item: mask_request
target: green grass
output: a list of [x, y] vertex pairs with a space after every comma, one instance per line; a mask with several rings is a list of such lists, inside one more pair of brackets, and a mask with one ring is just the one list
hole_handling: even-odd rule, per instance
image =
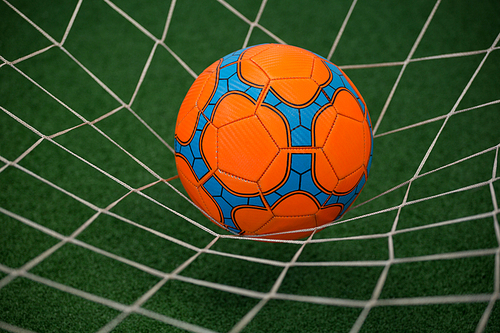
[[[496, 1], [442, 0], [408, 63], [404, 64], [433, 8], [436, 1], [356, 1], [295, 1], [269, 0], [263, 6], [260, 0], [177, 0], [173, 8], [170, 1], [94, 0], [53, 1], [5, 0], [0, 3], [0, 332], [96, 332], [112, 322], [112, 332], [175, 332], [212, 330], [226, 333], [251, 313], [241, 332], [349, 332], [358, 320], [359, 332], [474, 332], [485, 314], [489, 317], [483, 332], [500, 332], [500, 299], [490, 299], [498, 285], [500, 174], [500, 93], [500, 43], [487, 53], [500, 31], [500, 4]], [[354, 206], [339, 223], [322, 230], [309, 243], [278, 243], [215, 237], [227, 234], [185, 199], [171, 150], [178, 108], [196, 75], [221, 57], [246, 45], [284, 41], [328, 57], [340, 29], [344, 29], [330, 59], [343, 68], [365, 98], [375, 132], [371, 175]], [[162, 38], [168, 18], [169, 27], [163, 43], [154, 44]], [[125, 307], [135, 305], [140, 309], [127, 312]], [[258, 17], [258, 25], [249, 26]]]

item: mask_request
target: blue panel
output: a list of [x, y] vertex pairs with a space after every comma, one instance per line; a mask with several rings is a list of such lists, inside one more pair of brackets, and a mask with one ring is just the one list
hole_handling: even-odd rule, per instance
[[307, 192], [314, 196], [315, 196], [321, 192], [321, 191], [315, 184], [312, 179], [311, 175], [311, 171], [309, 170], [308, 172], [304, 173], [301, 177], [300, 190]]
[[201, 116], [198, 118], [198, 122], [196, 128], [198, 130], [203, 130], [203, 129], [207, 123], [207, 119], [206, 121], [205, 117]]
[[330, 100], [331, 100], [336, 90], [336, 89], [335, 85], [327, 85], [323, 90], [327, 95]]
[[187, 146], [181, 146], [180, 151], [179, 151], [187, 160], [189, 164], [193, 165], [194, 161], [194, 158], [189, 145]]
[[222, 186], [212, 175], [203, 185], [205, 188], [209, 193], [211, 195], [214, 197], [219, 196], [221, 196], [223, 187]]
[[196, 130], [193, 138], [190, 144], [191, 149], [194, 157], [197, 158], [201, 158], [200, 147], [201, 130]]
[[256, 196], [254, 197], [250, 197], [249, 200], [248, 204], [260, 207], [265, 207], [260, 196]]
[[364, 115], [365, 113], [365, 106], [364, 104], [358, 96], [357, 100], [361, 107], [363, 112]]
[[207, 174], [208, 170], [209, 171], [207, 166], [204, 161], [200, 158], [196, 158], [195, 160], [194, 158], [194, 162], [192, 165], [194, 171], [198, 179], [200, 179]]
[[291, 129], [295, 128], [300, 125], [300, 117], [298, 109], [290, 107], [282, 103], [277, 106], [277, 108], [286, 118], [288, 122]]
[[325, 193], [321, 191], [321, 192], [316, 195], [315, 196], [318, 201], [320, 204], [321, 205], [325, 204], [327, 199], [328, 199], [329, 195], [330, 194]]
[[211, 119], [212, 115], [215, 105], [215, 102], [214, 104], [209, 104], [205, 109], [203, 112], [206, 117], [210, 119]]
[[311, 171], [311, 161], [312, 157], [311, 154], [291, 154], [291, 166], [292, 170], [296, 171], [297, 173], [302, 174], [307, 171]]
[[223, 68], [220, 68], [219, 73], [219, 78], [220, 80], [225, 79], [227, 79], [233, 75], [236, 74], [237, 70], [237, 64], [235, 63]]
[[322, 107], [314, 103], [309, 106], [300, 110], [300, 119], [301, 125], [307, 128], [307, 129], [311, 129], [312, 120], [315, 115], [319, 110]]
[[275, 192], [282, 196], [294, 191], [298, 190], [300, 185], [300, 176], [297, 172], [291, 171], [287, 181]]
[[219, 99], [226, 93], [227, 93], [227, 84], [226, 80], [220, 80], [218, 83], [217, 88], [214, 95], [211, 100], [210, 104], [216, 104]]
[[312, 146], [311, 137], [311, 131], [301, 126], [291, 131], [291, 138], [292, 146], [295, 147], [300, 147], [305, 146], [310, 147]]
[[248, 89], [249, 86], [241, 81], [238, 75], [234, 75], [228, 80], [229, 82], [228, 87], [230, 91], [235, 91], [233, 90], [244, 92]]
[[313, 102], [320, 106], [323, 106], [329, 102], [329, 101], [323, 93], [319, 93], [315, 101]]
[[179, 153], [181, 148], [181, 144], [179, 143], [177, 139], [174, 139], [174, 149], [176, 153]]
[[266, 200], [271, 207], [273, 205], [282, 197], [275, 192], [273, 192], [268, 195], [265, 196], [265, 197]]
[[333, 204], [338, 203], [338, 201], [339, 197], [335, 195], [332, 194], [330, 198], [328, 200], [326, 204], [326, 205], [330, 205]]
[[342, 203], [342, 204], [346, 205], [350, 202], [352, 201], [352, 200], [355, 196], [355, 190], [352, 190], [352, 191], [344, 195], [340, 196], [338, 202]]
[[223, 217], [226, 218], [230, 218], [231, 216], [231, 212], [233, 207], [226, 202], [223, 198], [219, 196], [220, 197], [214, 197], [214, 198], [218, 204], [222, 211]]
[[245, 197], [237, 196], [231, 193], [224, 189], [223, 188], [222, 197], [233, 207], [235, 207], [239, 205], [246, 205], [248, 201], [247, 197]]
[[279, 99], [269, 90], [263, 102], [273, 106], [276, 106], [281, 103]]
[[339, 68], [330, 62], [325, 62], [325, 64], [329, 67], [333, 74], [337, 74], [339, 76], [343, 75]]
[[252, 97], [256, 102], [262, 90], [261, 88], [251, 87], [248, 89], [247, 89], [246, 93]]
[[358, 98], [358, 96], [355, 90], [354, 89], [344, 76], [341, 77], [345, 87], [357, 98]]

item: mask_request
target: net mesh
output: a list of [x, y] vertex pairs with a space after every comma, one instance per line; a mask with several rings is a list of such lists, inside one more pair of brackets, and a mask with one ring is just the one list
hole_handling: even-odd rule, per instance
[[[291, 331], [357, 331], [416, 329], [495, 331], [500, 325], [498, 301], [500, 297], [499, 156], [500, 8], [493, 0], [468, 9], [466, 1], [431, 1], [378, 8], [380, 15], [373, 18], [371, 4], [356, 0], [337, 4], [334, 11], [302, 3], [214, 1], [201, 4], [184, 1], [147, 5], [130, 1], [79, 1], [45, 5], [3, 0], [1, 5], [0, 78], [1, 140], [0, 157], [0, 240], [0, 328], [10, 332], [75, 331], [107, 332], [180, 329], [194, 332]], [[206, 66], [232, 50], [263, 42], [292, 43], [327, 56], [350, 75], [367, 101], [374, 126], [374, 161], [371, 175], [359, 199], [345, 217], [305, 240], [268, 242], [236, 237], [211, 224], [188, 199], [177, 177], [171, 143], [177, 109], [190, 84]], [[470, 21], [455, 20], [456, 12]], [[366, 42], [366, 32], [374, 42]]]

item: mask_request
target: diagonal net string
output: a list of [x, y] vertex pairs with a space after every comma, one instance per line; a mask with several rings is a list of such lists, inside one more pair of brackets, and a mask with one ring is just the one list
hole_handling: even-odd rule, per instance
[[[48, 136], [0, 105], [2, 111], [40, 137], [33, 145], [12, 161], [1, 156], [0, 173], [8, 168], [13, 167], [43, 182], [58, 191], [80, 202], [96, 212], [69, 236], [65, 236], [17, 214], [0, 207], [0, 212], [59, 240], [59, 242], [18, 269], [12, 269], [0, 264], [0, 270], [8, 275], [0, 281], [0, 290], [19, 276], [120, 311], [119, 315], [103, 327], [98, 332], [110, 332], [133, 312], [193, 332], [212, 332], [211, 330], [148, 310], [142, 307], [166, 282], [173, 279], [205, 287], [258, 299], [257, 305], [238, 321], [231, 332], [241, 332], [272, 299], [361, 308], [361, 313], [351, 330], [355, 332], [359, 331], [373, 307], [384, 306], [488, 302], [477, 328], [478, 333], [484, 330], [495, 303], [499, 298], [499, 267], [500, 247], [406, 258], [395, 258], [392, 237], [398, 234], [488, 217], [493, 218], [497, 241], [500, 245], [500, 235], [497, 216], [499, 210], [493, 183], [500, 178], [496, 175], [499, 145], [484, 150], [426, 173], [420, 173], [441, 133], [450, 118], [456, 114], [475, 110], [491, 105], [498, 104], [498, 100], [457, 111], [458, 105], [484, 64], [491, 52], [498, 49], [499, 34], [490, 49], [450, 55], [441, 55], [436, 57], [464, 57], [477, 54], [485, 54], [479, 65], [450, 112], [446, 115], [381, 134], [376, 133], [394, 95], [407, 65], [415, 61], [426, 61], [436, 58], [432, 57], [414, 59], [413, 55], [440, 3], [437, 1], [409, 54], [404, 62], [347, 66], [342, 68], [364, 68], [380, 66], [403, 66], [374, 129], [376, 138], [423, 125], [430, 122], [444, 120], [438, 133], [432, 142], [413, 177], [392, 189], [379, 195], [383, 196], [403, 186], [408, 186], [402, 203], [396, 206], [333, 223], [328, 226], [345, 223], [389, 211], [398, 211], [392, 229], [389, 233], [324, 239], [313, 239], [314, 232], [306, 241], [290, 241], [301, 246], [290, 261], [280, 261], [242, 255], [237, 255], [210, 249], [218, 240], [226, 238], [242, 241], [253, 241], [215, 232], [143, 193], [143, 189], [161, 182], [173, 189], [186, 200], [185, 196], [167, 181], [116, 142], [107, 134], [94, 125], [100, 121], [122, 109], [128, 110], [161, 142], [173, 152], [172, 148], [131, 107], [150, 67], [152, 58], [159, 46], [167, 50], [192, 77], [197, 77], [194, 72], [165, 42], [170, 22], [175, 13], [176, 1], [172, 0], [161, 39], [157, 38], [113, 2], [105, 0], [108, 5], [145, 35], [156, 42], [149, 54], [131, 100], [127, 104], [99, 78], [88, 69], [63, 46], [70, 33], [72, 25], [78, 15], [82, 2], [78, 2], [62, 39], [59, 43], [9, 2], [4, 0], [6, 4], [50, 41], [52, 45], [10, 62], [1, 56], [0, 68], [8, 65], [81, 120], [81, 126], [89, 126], [129, 156], [132, 163], [137, 163], [157, 179], [154, 183], [136, 189], [53, 140], [57, 136], [71, 132], [73, 128]], [[134, 267], [163, 279], [129, 306], [32, 274], [28, 271], [49, 257], [66, 243], [74, 244]], [[400, 263], [495, 255], [494, 291], [490, 294], [437, 296], [387, 299], [379, 298], [391, 266]], [[16, 64], [38, 56], [55, 47], [59, 48], [79, 66], [111, 96], [120, 103], [120, 107], [93, 121], [87, 120], [18, 68]], [[100, 214], [106, 214], [196, 252], [170, 273], [164, 273], [137, 262], [108, 252], [76, 239]], [[50, 142], [127, 189], [127, 193], [104, 208], [100, 208], [42, 177], [18, 164], [44, 141]], [[291, 267], [308, 266], [373, 266], [384, 267], [370, 300], [358, 300], [285, 294], [277, 292]], [[281, 273], [268, 293], [261, 292], [182, 276], [180, 272], [203, 253], [238, 259], [283, 268]], [[439, 222], [420, 227], [396, 230], [401, 209], [406, 206], [463, 191], [483, 187], [488, 186], [492, 198], [493, 210], [487, 213]], [[131, 193], [137, 193], [159, 206], [179, 216], [214, 237], [205, 248], [199, 248], [140, 224], [110, 211], [116, 205]], [[492, 151], [496, 151], [491, 179], [450, 191], [411, 201], [408, 196], [413, 181], [430, 174]], [[368, 239], [387, 238], [389, 249], [389, 260], [359, 261], [299, 262], [299, 257], [305, 247], [315, 243], [335, 242], [352, 239]], [[267, 0], [262, 2], [255, 20], [251, 21], [223, 0], [219, 3], [250, 26], [243, 45], [247, 45], [254, 27], [258, 27], [279, 43], [286, 43], [260, 24], [259, 20], [266, 7]], [[334, 42], [329, 58], [335, 50], [357, 2], [353, 1], [349, 11]], [[29, 330], [0, 321], [0, 327], [13, 332], [25, 332]]]

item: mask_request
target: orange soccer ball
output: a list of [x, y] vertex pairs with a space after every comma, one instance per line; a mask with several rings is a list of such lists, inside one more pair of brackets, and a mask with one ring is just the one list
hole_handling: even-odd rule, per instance
[[264, 44], [237, 51], [217, 61], [200, 74], [189, 90], [181, 106], [176, 123], [175, 136], [176, 165], [181, 182], [192, 200], [214, 223], [236, 234], [272, 238], [295, 239], [310, 235], [314, 230], [341, 217], [356, 199], [367, 179], [371, 163], [373, 138], [369, 115], [364, 101], [355, 86], [341, 70], [326, 59], [300, 48], [286, 45]]

